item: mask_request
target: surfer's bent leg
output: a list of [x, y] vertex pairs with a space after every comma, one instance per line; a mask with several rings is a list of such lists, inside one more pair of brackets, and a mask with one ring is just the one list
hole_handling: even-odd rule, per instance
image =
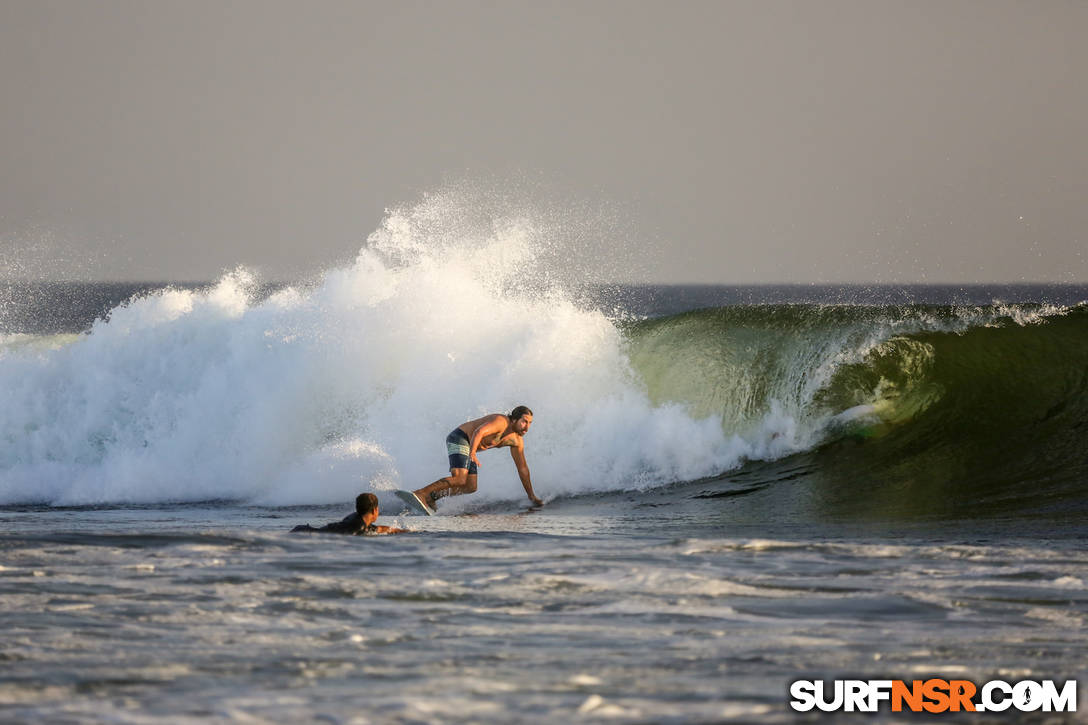
[[468, 494], [476, 491], [478, 467], [470, 458], [470, 446], [468, 437], [460, 428], [456, 428], [446, 437], [446, 443], [450, 467], [450, 475], [414, 492], [429, 506], [434, 507], [435, 501], [446, 496]]
[[430, 507], [434, 509], [434, 502], [447, 496], [471, 493], [476, 490], [476, 474], [469, 475], [468, 469], [462, 468], [451, 469], [451, 475], [438, 480], [414, 492]]

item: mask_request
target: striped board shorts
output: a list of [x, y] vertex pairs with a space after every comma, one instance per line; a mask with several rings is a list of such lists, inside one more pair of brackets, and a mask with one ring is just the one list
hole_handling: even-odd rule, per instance
[[456, 428], [446, 437], [446, 442], [449, 459], [450, 470], [457, 468], [468, 470], [469, 475], [476, 475], [478, 471], [477, 465], [470, 458], [470, 442], [468, 437], [460, 428]]

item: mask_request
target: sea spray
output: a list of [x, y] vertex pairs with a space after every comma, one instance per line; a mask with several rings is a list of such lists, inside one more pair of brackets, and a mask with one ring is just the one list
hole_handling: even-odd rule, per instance
[[[445, 474], [446, 462], [441, 442], [448, 430], [467, 419], [525, 402], [538, 414], [526, 451], [536, 482], [545, 496], [650, 485], [712, 474], [735, 465], [754, 450], [749, 443], [723, 432], [718, 415], [693, 417], [682, 404], [652, 404], [629, 363], [621, 330], [601, 312], [577, 306], [534, 257], [548, 243], [528, 219], [501, 219], [471, 228], [440, 205], [428, 201], [415, 208], [392, 211], [351, 265], [332, 270], [311, 287], [290, 287], [254, 303], [255, 278], [239, 269], [204, 290], [163, 289], [129, 300], [71, 343], [56, 350], [5, 349], [0, 365], [4, 415], [0, 423], [0, 501], [60, 504], [139, 503], [225, 499], [285, 504], [343, 501], [364, 489], [419, 486]], [[511, 464], [494, 454], [484, 457], [479, 499], [520, 497], [520, 487]]]
[[[913, 479], [939, 479], [951, 460], [1000, 460], [986, 446], [1007, 450], [1045, 428], [1017, 418], [1018, 411], [1033, 410], [1065, 441], [1084, 421], [1084, 307], [998, 304], [971, 306], [739, 305], [640, 321], [617, 317], [585, 303], [564, 267], [554, 228], [523, 214], [492, 216], [439, 195], [389, 213], [352, 262], [330, 270], [313, 283], [277, 289], [265, 297], [254, 274], [240, 268], [205, 289], [158, 288], [117, 306], [80, 336], [17, 335], [0, 328], [0, 503], [78, 504], [226, 500], [278, 505], [344, 502], [363, 490], [419, 487], [445, 474], [444, 435], [462, 421], [527, 403], [537, 414], [525, 448], [537, 491], [546, 498], [604, 491], [641, 489], [725, 473], [751, 459], [775, 459], [840, 441], [881, 438], [881, 443], [819, 462], [829, 472], [841, 461], [866, 458], [858, 470], [905, 470]], [[468, 501], [519, 500], [524, 496], [513, 466], [501, 451], [482, 456], [480, 491]], [[980, 415], [993, 425], [960, 448], [949, 443], [974, 432]], [[934, 451], [935, 473], [918, 451]], [[467, 499], [451, 499], [446, 507], [460, 509]], [[1048, 382], [1043, 396], [1032, 378]]]

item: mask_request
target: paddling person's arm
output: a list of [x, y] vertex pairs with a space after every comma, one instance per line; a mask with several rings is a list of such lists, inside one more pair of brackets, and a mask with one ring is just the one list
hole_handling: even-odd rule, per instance
[[377, 534], [387, 534], [410, 533], [410, 530], [406, 529], [387, 526], [381, 526], [375, 525], [372, 529], [373, 532]]
[[537, 497], [533, 490], [530, 478], [530, 472], [524, 454], [524, 447], [519, 436], [516, 443], [511, 448], [511, 454], [523, 486], [528, 497], [533, 504], [542, 505], [542, 500]]

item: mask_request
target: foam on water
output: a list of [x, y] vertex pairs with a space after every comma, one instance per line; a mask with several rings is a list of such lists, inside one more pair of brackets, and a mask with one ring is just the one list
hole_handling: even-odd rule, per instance
[[[86, 721], [349, 720], [359, 714], [359, 682], [367, 684], [367, 711], [376, 720], [506, 723], [567, 721], [588, 713], [642, 722], [792, 721], [786, 694], [793, 679], [837, 679], [861, 675], [909, 679], [917, 674], [950, 673], [975, 681], [1041, 677], [1082, 680], [1088, 560], [1078, 536], [1023, 539], [1005, 541], [988, 533], [926, 529], [944, 541], [881, 528], [877, 537], [851, 535], [840, 523], [806, 533], [789, 524], [725, 525], [711, 512], [697, 525], [681, 510], [659, 507], [653, 521], [615, 521], [623, 536], [590, 534], [594, 516], [581, 516], [581, 534], [565, 535], [553, 506], [529, 515], [444, 516], [424, 519], [428, 534], [365, 538], [292, 536], [283, 524], [297, 517], [255, 518], [252, 506], [213, 505], [79, 509], [80, 531], [68, 530], [68, 511], [5, 512], [0, 590], [4, 600], [3, 650], [18, 667], [0, 686], [0, 702], [13, 722]], [[532, 530], [519, 533], [507, 525], [516, 519]], [[479, 530], [487, 518], [496, 520], [494, 533]]]
[[[35, 502], [70, 504], [236, 499], [275, 504], [319, 503], [348, 500], [361, 490], [417, 487], [443, 475], [447, 466], [441, 440], [455, 424], [482, 414], [528, 403], [537, 414], [526, 452], [540, 492], [549, 495], [646, 486], [718, 473], [748, 457], [771, 455], [789, 447], [780, 434], [790, 421], [767, 418], [749, 438], [724, 434], [720, 416], [692, 417], [682, 404], [653, 404], [629, 364], [621, 331], [603, 313], [578, 307], [538, 261], [550, 240], [527, 219], [467, 220], [440, 195], [411, 208], [392, 211], [350, 265], [332, 270], [310, 287], [289, 287], [258, 303], [254, 275], [239, 268], [206, 290], [163, 289], [121, 305], [83, 335], [63, 345], [4, 344], [0, 352], [0, 503]], [[483, 457], [481, 498], [517, 498], [523, 495], [513, 467], [500, 453]]]

